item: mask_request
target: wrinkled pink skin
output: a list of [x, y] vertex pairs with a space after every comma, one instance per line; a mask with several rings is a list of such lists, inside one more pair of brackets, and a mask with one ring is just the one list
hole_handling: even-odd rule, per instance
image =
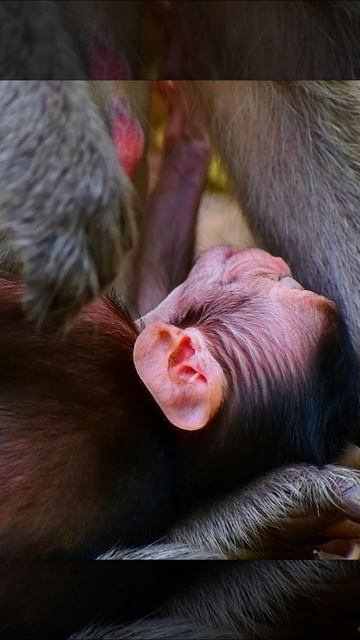
[[214, 297], [216, 291], [217, 299], [223, 293], [230, 293], [234, 296], [243, 294], [260, 296], [263, 300], [265, 305], [274, 305], [279, 306], [279, 321], [281, 307], [288, 309], [291, 318], [291, 305], [298, 312], [300, 308], [304, 313], [303, 321], [308, 315], [311, 320], [318, 312], [319, 303], [331, 306], [329, 301], [324, 297], [303, 289], [301, 285], [293, 279], [289, 268], [282, 258], [272, 256], [268, 253], [257, 248], [240, 251], [230, 246], [217, 246], [203, 252], [199, 257], [186, 280], [167, 296], [158, 307], [144, 316], [143, 320], [147, 324], [158, 319], [163, 320], [171, 315], [180, 299], [184, 301], [191, 299], [195, 303], [202, 304], [207, 297]]
[[[292, 278], [290, 269], [281, 258], [275, 257], [260, 249], [252, 249], [241, 251], [229, 246], [220, 246], [202, 252], [186, 280], [169, 294], [161, 304], [141, 319], [145, 326], [155, 322], [171, 322], [171, 318], [192, 306], [199, 307], [205, 303], [214, 308], [214, 317], [226, 324], [234, 339], [234, 369], [238, 364], [241, 349], [235, 347], [245, 342], [253, 355], [253, 364], [260, 372], [265, 366], [269, 373], [269, 366], [275, 370], [283, 369], [284, 375], [291, 371], [296, 375], [309, 365], [335, 306], [324, 297], [304, 289]], [[251, 309], [247, 306], [245, 312], [241, 303], [244, 298], [251, 299]], [[238, 310], [235, 301], [239, 300]]]

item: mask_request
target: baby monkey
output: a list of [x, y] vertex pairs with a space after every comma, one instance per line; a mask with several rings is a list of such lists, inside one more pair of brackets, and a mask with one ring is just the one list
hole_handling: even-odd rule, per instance
[[336, 460], [355, 427], [358, 414], [356, 361], [345, 325], [332, 301], [306, 289], [293, 279], [290, 269], [284, 261], [259, 249], [240, 251], [227, 246], [213, 248], [201, 254], [185, 282], [176, 288], [156, 309], [144, 316], [142, 330], [134, 345], [134, 363], [138, 374], [170, 423], [178, 429], [172, 436], [176, 442], [174, 455], [181, 467], [179, 493], [183, 493], [186, 480], [190, 494], [196, 476], [196, 486], [229, 488], [229, 480], [240, 483], [265, 470], [288, 462], [306, 462], [319, 465]]
[[1, 557], [58, 556], [92, 557], [114, 544], [145, 544], [160, 537], [192, 508], [239, 487], [257, 475], [284, 463], [306, 462], [320, 465], [336, 459], [350, 438], [358, 416], [356, 363], [345, 326], [332, 302], [296, 284], [283, 260], [256, 249], [239, 252], [229, 247], [215, 247], [202, 254], [184, 281], [154, 310], [137, 323], [112, 299], [99, 299], [85, 308], [65, 338], [46, 329], [39, 335], [25, 319], [21, 305], [22, 285], [16, 277], [3, 273], [0, 278], [0, 354], [3, 365], [0, 374], [0, 472], [1, 502], [0, 547]]

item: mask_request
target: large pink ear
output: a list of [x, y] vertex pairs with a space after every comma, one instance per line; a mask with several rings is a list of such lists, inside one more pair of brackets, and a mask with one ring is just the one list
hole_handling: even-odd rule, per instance
[[193, 328], [183, 330], [169, 324], [155, 323], [145, 328], [136, 340], [133, 356], [136, 369], [140, 377], [168, 419], [174, 426], [186, 430], [197, 430], [205, 427], [221, 405], [226, 388], [225, 379], [222, 369], [210, 353], [205, 339], [200, 330]]

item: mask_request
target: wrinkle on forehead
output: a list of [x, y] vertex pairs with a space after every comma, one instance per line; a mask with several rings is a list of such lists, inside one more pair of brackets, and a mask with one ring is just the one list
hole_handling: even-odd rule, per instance
[[[172, 323], [183, 328], [195, 325], [202, 330], [207, 339], [209, 350], [223, 368], [229, 384], [230, 392], [240, 385], [263, 396], [272, 380], [287, 383], [292, 379], [301, 378], [311, 365], [312, 361], [316, 356], [321, 337], [320, 327], [312, 327], [311, 321], [305, 322], [300, 307], [298, 313], [294, 310], [289, 318], [290, 312], [274, 299], [248, 295], [236, 296], [221, 291], [217, 297], [213, 292], [211, 296], [204, 295], [202, 303], [189, 306], [185, 299], [183, 308], [188, 310], [182, 315], [172, 318]], [[183, 291], [182, 295], [186, 296], [187, 292]]]

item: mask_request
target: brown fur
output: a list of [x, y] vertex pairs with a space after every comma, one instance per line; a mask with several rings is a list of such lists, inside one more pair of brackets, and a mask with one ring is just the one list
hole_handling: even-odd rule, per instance
[[[65, 338], [54, 334], [50, 329], [37, 335], [22, 315], [19, 300], [22, 288], [17, 281], [3, 275], [0, 279], [1, 297], [0, 323], [1, 327], [0, 351], [3, 364], [0, 383], [2, 403], [0, 483], [2, 488], [1, 509], [0, 557], [25, 557], [69, 552], [87, 556], [98, 545], [103, 548], [116, 538], [115, 530], [131, 516], [127, 511], [127, 495], [134, 506], [143, 500], [147, 491], [137, 467], [146, 468], [138, 457], [140, 439], [151, 461], [157, 447], [151, 424], [152, 409], [146, 401], [127, 405], [125, 398], [137, 397], [138, 384], [132, 361], [132, 351], [137, 332], [131, 320], [112, 301], [100, 300], [89, 305], [81, 314], [75, 325]], [[119, 509], [124, 511], [122, 520], [117, 514]], [[151, 510], [149, 500], [144, 510]]]

